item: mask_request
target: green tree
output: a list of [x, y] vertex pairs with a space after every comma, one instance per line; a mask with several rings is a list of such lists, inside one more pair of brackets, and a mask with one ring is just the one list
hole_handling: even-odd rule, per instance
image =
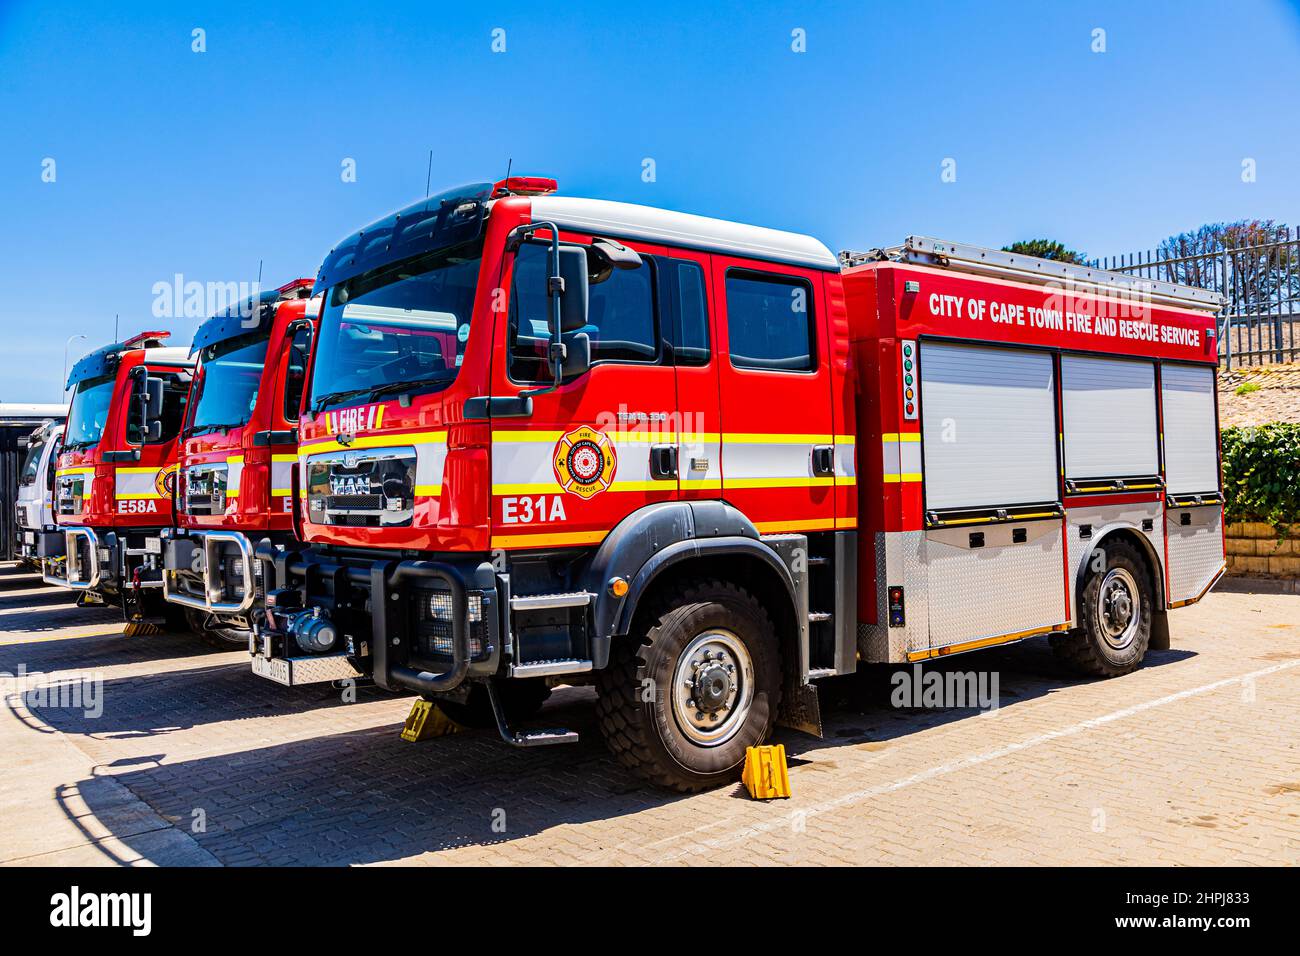
[[1086, 264], [1084, 254], [1069, 249], [1060, 242], [1047, 239], [1032, 239], [1024, 241], [1018, 241], [1003, 247], [1003, 251], [1074, 264]]

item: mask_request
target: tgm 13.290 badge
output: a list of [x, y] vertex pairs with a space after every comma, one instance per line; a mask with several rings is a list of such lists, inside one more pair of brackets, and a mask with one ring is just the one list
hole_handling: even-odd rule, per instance
[[556, 444], [553, 457], [555, 475], [563, 490], [588, 500], [606, 489], [612, 484], [617, 467], [617, 458], [613, 445], [608, 436], [589, 426], [582, 426], [563, 435]]

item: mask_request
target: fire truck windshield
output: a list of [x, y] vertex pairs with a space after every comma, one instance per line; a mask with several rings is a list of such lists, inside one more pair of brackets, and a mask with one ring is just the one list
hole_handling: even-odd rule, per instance
[[106, 424], [115, 385], [115, 377], [111, 375], [85, 380], [78, 384], [70, 405], [64, 440], [64, 448], [69, 449], [93, 446], [99, 442]]
[[482, 246], [467, 250], [463, 246], [458, 250], [437, 252], [378, 269], [330, 288], [321, 320], [312, 380], [311, 407], [316, 410], [382, 393], [398, 391], [403, 386], [423, 392], [445, 389], [456, 377], [468, 339]]
[[200, 368], [195, 385], [196, 398], [194, 402], [189, 434], [226, 430], [248, 423], [257, 400], [259, 387], [269, 345], [269, 335], [260, 332], [216, 343], [202, 350]]
[[36, 439], [29, 444], [20, 475], [19, 485], [24, 486], [34, 485], [38, 476], [40, 462], [47, 439]]

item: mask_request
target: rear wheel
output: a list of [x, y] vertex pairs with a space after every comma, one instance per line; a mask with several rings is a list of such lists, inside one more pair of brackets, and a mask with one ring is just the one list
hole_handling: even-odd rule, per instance
[[1054, 637], [1051, 644], [1058, 655], [1075, 670], [1093, 676], [1110, 677], [1130, 673], [1139, 666], [1149, 645], [1154, 604], [1154, 590], [1145, 561], [1133, 546], [1123, 541], [1113, 541], [1093, 555], [1080, 597], [1080, 626], [1067, 634]]
[[781, 693], [780, 668], [774, 628], [763, 606], [744, 589], [724, 581], [691, 581], [665, 599], [645, 618], [639, 641], [633, 636], [615, 643], [609, 666], [597, 675], [599, 725], [611, 751], [626, 766], [655, 785], [688, 793], [734, 781], [748, 747], [762, 743], [771, 730]]
[[[537, 713], [551, 694], [551, 689], [546, 683], [545, 678], [504, 679], [497, 682], [496, 687], [506, 718], [507, 724], [511, 726], [529, 719]], [[471, 685], [465, 702], [457, 702], [436, 698], [431, 698], [449, 719], [464, 727], [479, 729], [496, 728], [496, 722], [486, 687], [482, 682], [476, 682]]]

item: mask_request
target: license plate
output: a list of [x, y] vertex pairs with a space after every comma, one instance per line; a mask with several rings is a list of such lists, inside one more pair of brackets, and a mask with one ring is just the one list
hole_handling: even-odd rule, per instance
[[264, 677], [286, 686], [292, 686], [289, 664], [286, 660], [279, 658], [268, 658], [262, 655], [254, 655], [252, 659], [252, 670], [255, 675]]
[[151, 554], [162, 555], [162, 542], [160, 537], [145, 537], [145, 550]]

